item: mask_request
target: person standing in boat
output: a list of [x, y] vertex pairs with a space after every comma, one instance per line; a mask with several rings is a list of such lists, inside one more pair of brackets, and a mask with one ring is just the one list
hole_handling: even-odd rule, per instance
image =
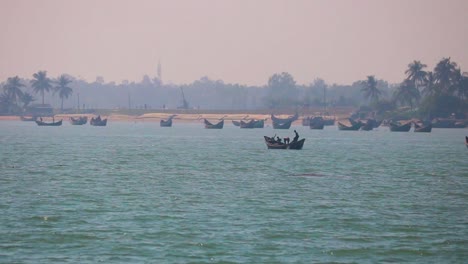
[[294, 137], [292, 142], [297, 142], [299, 138], [299, 136], [296, 130], [294, 130], [295, 136], [296, 137]]

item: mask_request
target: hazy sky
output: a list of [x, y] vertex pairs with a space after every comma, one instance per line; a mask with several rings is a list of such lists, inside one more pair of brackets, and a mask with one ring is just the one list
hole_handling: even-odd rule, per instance
[[115, 81], [119, 83], [123, 80], [140, 81], [144, 74], [156, 76], [158, 60], [161, 60], [163, 81], [177, 83], [189, 83], [203, 76], [228, 82], [252, 85], [264, 85], [272, 74], [285, 71], [290, 72], [299, 84], [307, 84], [319, 77], [330, 83], [349, 84], [370, 75], [392, 82], [401, 82], [408, 63], [416, 59], [428, 65], [431, 70], [442, 57], [451, 57], [464, 71], [468, 71], [468, 0], [303, 0], [276, 1], [272, 0], [159, 0], [0, 0], [0, 82], [11, 76], [29, 77], [39, 70], [47, 70], [52, 78], [66, 72], [93, 82], [97, 76], [103, 76], [106, 82]]

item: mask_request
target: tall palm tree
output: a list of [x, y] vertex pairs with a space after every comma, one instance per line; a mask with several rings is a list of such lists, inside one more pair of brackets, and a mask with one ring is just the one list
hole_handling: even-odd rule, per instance
[[444, 58], [438, 63], [434, 69], [434, 77], [437, 85], [440, 92], [444, 94], [449, 95], [454, 92], [456, 88], [454, 84], [455, 84], [457, 77], [457, 65], [455, 62], [451, 62], [450, 58]]
[[395, 100], [399, 102], [403, 105], [409, 105], [412, 111], [414, 104], [414, 103], [418, 101], [420, 97], [420, 94], [416, 87], [415, 87], [413, 82], [409, 80], [404, 80], [402, 84], [398, 87], [394, 94]]
[[21, 83], [20, 77], [17, 76], [13, 77], [8, 77], [7, 82], [4, 86], [4, 90], [5, 92], [16, 105], [18, 101], [23, 95], [23, 91], [22, 93], [21, 87], [24, 87], [25, 85]]
[[39, 93], [41, 93], [42, 99], [42, 103], [44, 106], [44, 94], [45, 92], [49, 92], [52, 87], [51, 82], [51, 81], [47, 76], [47, 72], [45, 71], [40, 71], [38, 72], [33, 74], [34, 79], [31, 82], [34, 92]]
[[372, 76], [367, 76], [367, 80], [363, 81], [363, 83], [364, 87], [360, 90], [364, 93], [364, 97], [367, 99], [371, 98], [369, 99], [373, 102], [377, 102], [381, 93], [381, 92], [377, 87], [377, 81], [375, 78], [375, 76], [371, 75]]
[[430, 96], [434, 95], [438, 93], [437, 87], [435, 83], [435, 78], [433, 72], [429, 71], [428, 73], [427, 71], [425, 82], [423, 86], [424, 87], [422, 93], [426, 96]]
[[63, 112], [63, 104], [64, 98], [66, 99], [71, 95], [73, 91], [72, 88], [68, 87], [68, 84], [73, 82], [64, 75], [61, 75], [58, 80], [57, 83], [58, 84], [55, 88], [55, 89], [59, 94], [60, 99], [61, 97], [61, 109]]
[[419, 90], [419, 87], [424, 84], [427, 75], [427, 71], [422, 70], [428, 66], [424, 64], [423, 64], [419, 61], [414, 60], [412, 63], [408, 64], [408, 69], [405, 71], [406, 77], [407, 75], [406, 79], [412, 82], [415, 87], [415, 88]]

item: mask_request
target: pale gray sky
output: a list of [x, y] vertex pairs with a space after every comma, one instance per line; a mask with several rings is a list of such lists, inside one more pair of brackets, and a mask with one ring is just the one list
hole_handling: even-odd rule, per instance
[[264, 85], [272, 74], [284, 71], [291, 73], [298, 83], [307, 84], [319, 77], [330, 83], [348, 84], [371, 75], [393, 82], [402, 81], [407, 64], [416, 59], [428, 65], [431, 70], [442, 57], [451, 57], [464, 71], [468, 71], [468, 0], [290, 0], [286, 1], [268, 0], [146, 0], [0, 0], [0, 81], [12, 76], [29, 77], [39, 70], [47, 70], [51, 78], [66, 73], [92, 81], [99, 75], [104, 77], [105, 81], [140, 81], [144, 74], [156, 76], [158, 58], [162, 61], [163, 80], [177, 83], [188, 83], [205, 76], [215, 79], [222, 79], [226, 82], [253, 85]]

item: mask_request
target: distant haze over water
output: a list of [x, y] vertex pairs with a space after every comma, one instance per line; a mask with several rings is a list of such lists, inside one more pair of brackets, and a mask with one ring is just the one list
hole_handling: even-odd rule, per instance
[[0, 81], [12, 76], [28, 77], [40, 70], [47, 70], [50, 77], [65, 73], [92, 81], [101, 75], [106, 82], [140, 81], [143, 75], [156, 76], [159, 61], [163, 78], [166, 83], [190, 83], [204, 76], [230, 83], [237, 83], [249, 85], [264, 85], [272, 74], [280, 72], [290, 72], [300, 84], [308, 84], [316, 78], [322, 78], [329, 83], [348, 84], [372, 75], [395, 84], [404, 78], [404, 68], [414, 60], [419, 60], [432, 68], [442, 57], [450, 57], [463, 69], [468, 68], [468, 57], [466, 53], [468, 38], [466, 33], [468, 2], [463, 0], [440, 1], [436, 0], [390, 1], [359, 0], [355, 1], [308, 1], [304, 0], [290, 1], [236, 1], [232, 0], [222, 1], [211, 0], [191, 1], [110, 0], [94, 1], [54, 1], [5, 0], [0, 2], [0, 58]]

